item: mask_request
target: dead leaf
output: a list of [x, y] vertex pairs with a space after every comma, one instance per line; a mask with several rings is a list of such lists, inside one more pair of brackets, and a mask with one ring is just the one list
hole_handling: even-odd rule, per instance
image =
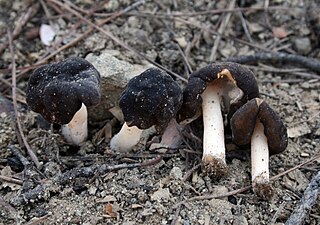
[[282, 27], [273, 27], [272, 30], [274, 37], [276, 37], [280, 39], [287, 37], [288, 34], [286, 30]]
[[311, 130], [307, 124], [303, 124], [290, 128], [288, 128], [287, 133], [288, 133], [288, 137], [291, 138], [299, 137], [307, 134], [311, 133]]
[[112, 204], [108, 203], [105, 207], [104, 212], [105, 214], [112, 218], [117, 218], [118, 213], [113, 211], [113, 207]]
[[131, 207], [132, 209], [143, 208], [143, 206], [139, 204], [132, 204]]

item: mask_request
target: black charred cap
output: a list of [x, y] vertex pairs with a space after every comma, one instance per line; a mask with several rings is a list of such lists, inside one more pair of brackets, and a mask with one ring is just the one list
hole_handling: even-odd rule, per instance
[[[181, 108], [178, 113], [177, 119], [179, 122], [184, 120], [195, 116], [201, 107], [202, 101], [201, 95], [204, 91], [209, 83], [219, 78], [220, 74], [223, 70], [227, 69], [235, 82], [235, 85], [243, 91], [244, 95], [240, 101], [242, 105], [250, 99], [254, 98], [259, 97], [259, 91], [257, 83], [252, 71], [245, 67], [239, 64], [230, 62], [223, 62], [221, 63], [214, 63], [207, 66], [191, 74], [186, 87], [183, 93], [183, 103]], [[237, 108], [231, 110], [234, 111], [241, 106], [235, 106], [236, 102], [233, 107]]]
[[27, 103], [32, 110], [41, 114], [45, 119], [51, 123], [66, 124], [70, 122], [75, 114], [81, 107], [82, 103], [87, 107], [98, 104], [100, 101], [100, 90], [99, 92], [100, 74], [89, 62], [82, 58], [74, 57], [56, 63], [45, 65], [35, 70], [29, 79], [27, 90]]
[[236, 112], [234, 114], [231, 119], [232, 138], [234, 143], [238, 145], [246, 145], [250, 143], [257, 119], [263, 124], [264, 128], [264, 133], [268, 140], [268, 144], [270, 155], [281, 153], [286, 148], [288, 143], [287, 130], [284, 124], [281, 119], [267, 103], [259, 98], [256, 98], [251, 100], [245, 104]]
[[119, 102], [119, 105], [122, 110], [124, 115], [124, 119], [129, 126], [136, 126], [141, 129], [146, 129], [154, 125], [160, 129], [166, 127], [170, 120], [176, 117], [176, 114], [182, 103], [182, 91], [178, 84], [166, 72], [156, 68], [151, 68], [130, 80], [126, 88], [121, 95]]

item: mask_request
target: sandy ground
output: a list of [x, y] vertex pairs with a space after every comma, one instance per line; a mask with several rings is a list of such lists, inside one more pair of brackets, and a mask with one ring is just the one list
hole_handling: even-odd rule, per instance
[[[201, 119], [184, 131], [185, 141], [179, 149], [155, 151], [148, 150], [149, 145], [140, 144], [131, 154], [116, 154], [109, 149], [109, 140], [98, 135], [111, 118], [89, 122], [89, 139], [80, 148], [67, 145], [60, 134], [59, 126], [51, 126], [26, 106], [25, 97], [27, 81], [33, 67], [49, 54], [54, 53], [47, 62], [58, 61], [71, 56], [85, 57], [90, 53], [99, 54], [106, 50], [118, 50], [118, 59], [137, 64], [144, 64], [145, 60], [120, 46], [102, 33], [95, 31], [71, 47], [54, 54], [56, 49], [69, 43], [92, 28], [55, 1], [43, 1], [41, 5], [33, 1], [8, 1], [0, 0], [0, 46], [5, 46], [0, 60], [1, 87], [0, 100], [0, 171], [2, 176], [16, 179], [7, 181], [0, 179], [0, 224], [184, 224], [283, 224], [289, 217], [311, 179], [315, 176], [320, 167], [320, 158], [274, 180], [272, 184], [276, 194], [269, 200], [261, 199], [251, 190], [228, 193], [251, 184], [250, 148], [241, 149], [232, 143], [230, 134], [226, 133], [228, 175], [218, 180], [203, 174], [200, 166], [202, 149], [201, 141]], [[196, 1], [168, 0], [155, 2], [147, 0], [134, 9], [132, 0], [111, 1], [76, 0], [70, 7], [79, 14], [97, 24], [109, 16], [114, 15], [102, 28], [111, 33], [121, 41], [179, 76], [174, 78], [183, 88], [190, 73], [205, 66], [211, 61], [221, 61], [233, 56], [256, 54], [266, 50], [316, 58], [320, 58], [319, 37], [319, 19], [313, 20], [306, 1], [271, 1], [265, 6], [265, 1], [243, 0], [229, 5], [224, 1]], [[270, 157], [270, 175], [275, 176], [316, 156], [320, 151], [320, 92], [319, 74], [296, 64], [274, 61], [248, 65], [256, 77], [262, 98], [277, 112], [287, 126], [289, 137], [288, 147], [283, 153]], [[8, 24], [12, 24], [11, 30], [17, 28], [13, 44], [17, 71], [17, 109], [25, 137], [42, 165], [40, 171], [32, 167], [25, 168], [12, 152], [12, 148], [18, 150], [27, 156], [20, 134], [14, 128], [15, 121], [10, 84], [11, 80], [12, 57], [9, 50], [7, 32]], [[47, 47], [38, 36], [39, 26], [44, 23], [51, 25], [56, 31], [54, 42]], [[320, 224], [320, 200], [308, 212], [305, 224]], [[78, 177], [69, 180], [68, 172], [93, 166], [97, 169], [91, 174], [80, 173]], [[141, 167], [142, 162], [158, 159], [159, 155], [163, 157], [153, 165]], [[114, 133], [120, 129], [120, 122], [115, 122], [113, 126]], [[230, 193], [221, 198], [205, 198], [209, 195], [220, 195]], [[113, 14], [124, 9], [128, 11], [121, 15]], [[198, 195], [201, 200], [189, 200]], [[103, 167], [99, 165], [110, 166], [109, 170]], [[155, 136], [145, 141], [155, 140]], [[90, 16], [91, 10], [97, 10]], [[232, 12], [226, 13], [227, 7]], [[133, 163], [138, 165], [131, 169]], [[124, 165], [119, 169], [115, 166]], [[235, 9], [245, 7], [240, 11]]]

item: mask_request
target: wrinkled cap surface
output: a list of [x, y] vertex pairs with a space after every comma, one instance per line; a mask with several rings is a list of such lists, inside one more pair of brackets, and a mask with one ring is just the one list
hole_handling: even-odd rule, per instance
[[52, 123], [63, 124], [67, 124], [72, 120], [73, 116], [80, 108], [83, 102], [87, 108], [100, 102], [100, 90], [99, 92], [100, 74], [87, 60], [76, 57], [74, 58], [70, 58], [57, 63], [45, 65], [35, 70], [29, 79], [27, 90], [27, 103], [32, 110], [39, 113], [48, 121]]
[[146, 129], [154, 125], [161, 129], [165, 127], [171, 119], [176, 117], [176, 114], [182, 103], [182, 91], [178, 84], [166, 72], [156, 68], [151, 68], [130, 80], [126, 88], [121, 95], [119, 102], [119, 105], [122, 110], [124, 115], [124, 119], [129, 126], [136, 126], [141, 129]]
[[202, 100], [201, 95], [209, 84], [219, 78], [221, 72], [226, 69], [230, 72], [232, 78], [235, 82], [236, 87], [242, 90], [243, 96], [239, 101], [234, 103], [230, 107], [236, 108], [230, 111], [234, 111], [250, 99], [254, 98], [259, 97], [259, 91], [257, 83], [255, 78], [252, 72], [247, 68], [239, 64], [230, 62], [223, 62], [221, 63], [214, 63], [207, 66], [191, 74], [186, 87], [183, 93], [183, 104], [181, 108], [178, 113], [177, 118], [178, 122], [194, 117], [198, 112], [201, 108]]
[[280, 153], [286, 149], [288, 143], [287, 130], [282, 120], [266, 102], [260, 99], [256, 98], [251, 100], [245, 104], [236, 112], [234, 114], [231, 119], [232, 138], [234, 143], [238, 145], [246, 145], [250, 143], [251, 139], [255, 126], [257, 119], [263, 124], [264, 128], [264, 133], [268, 140], [269, 151], [271, 155]]

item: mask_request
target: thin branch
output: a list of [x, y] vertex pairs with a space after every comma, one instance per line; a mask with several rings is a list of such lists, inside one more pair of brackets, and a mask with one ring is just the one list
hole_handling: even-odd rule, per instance
[[[313, 58], [305, 57], [300, 55], [296, 55], [284, 53], [270, 52], [266, 52], [262, 53], [256, 53], [255, 55], [239, 56], [227, 58], [225, 61], [229, 61], [238, 63], [243, 64], [248, 64], [260, 62], [277, 63], [282, 63], [289, 64], [295, 66], [299, 65], [303, 67], [311, 70], [320, 74], [320, 60]], [[319, 74], [317, 77], [320, 78]]]
[[[216, 60], [216, 52], [217, 50], [222, 37], [219, 35], [218, 35], [215, 40], [212, 48], [210, 56], [209, 61], [212, 61], [211, 62]], [[230, 19], [232, 14], [231, 13], [227, 13], [222, 21], [218, 30], [218, 33], [223, 34], [226, 27], [229, 22]], [[229, 4], [228, 9], [233, 10], [234, 10], [235, 4], [235, 0], [232, 0]]]
[[[239, 8], [231, 9], [215, 9], [202, 11], [192, 12], [179, 12], [161, 13], [157, 13], [145, 11], [139, 12], [139, 14], [135, 13], [127, 13], [124, 15], [129, 16], [151, 16], [164, 18], [169, 16], [178, 17], [189, 17], [205, 15], [211, 15], [224, 13], [229, 12], [237, 12], [242, 11], [240, 12], [251, 11], [260, 11], [265, 10], [265, 7], [237, 7]], [[288, 11], [292, 9], [292, 8], [285, 7], [281, 6], [271, 6], [267, 8], [269, 9], [267, 10], [283, 10]], [[111, 14], [109, 13], [96, 13], [93, 15], [101, 17], [109, 16]]]
[[317, 202], [317, 198], [320, 192], [320, 170], [317, 174], [311, 181], [308, 185], [301, 200], [300, 201], [293, 211], [289, 218], [286, 222], [285, 225], [304, 224], [305, 220], [305, 219], [313, 205]]
[[14, 111], [15, 117], [19, 132], [20, 135], [26, 148], [28, 153], [32, 160], [35, 164], [37, 168], [40, 168], [41, 165], [37, 157], [29, 145], [24, 135], [22, 127], [20, 121], [17, 106], [16, 87], [16, 73], [15, 54], [13, 45], [13, 41], [11, 32], [8, 29], [8, 37], [9, 45], [12, 61], [12, 95]]
[[0, 176], [0, 180], [2, 180], [6, 182], [15, 184], [22, 185], [23, 183], [23, 181], [10, 177], [5, 176], [1, 175]]

